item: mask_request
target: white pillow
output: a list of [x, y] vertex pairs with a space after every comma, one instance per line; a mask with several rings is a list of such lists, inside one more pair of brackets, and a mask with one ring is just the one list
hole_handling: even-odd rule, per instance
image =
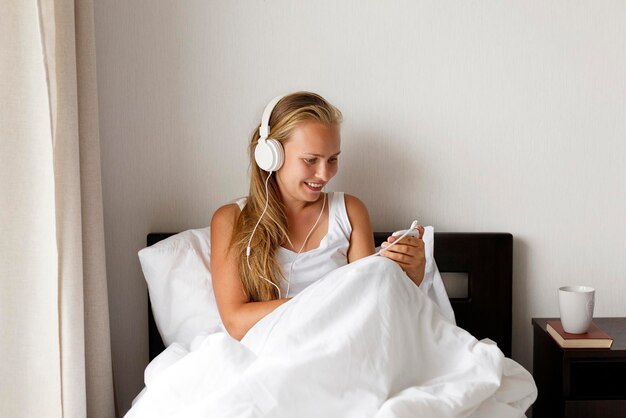
[[200, 229], [188, 230], [172, 236], [138, 252], [142, 269], [147, 283], [155, 322], [166, 347], [177, 341], [188, 348], [196, 335], [211, 333], [222, 326], [212, 287], [210, 268], [210, 227]]

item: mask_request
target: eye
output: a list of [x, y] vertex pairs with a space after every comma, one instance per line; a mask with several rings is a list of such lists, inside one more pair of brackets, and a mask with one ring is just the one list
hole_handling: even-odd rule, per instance
[[332, 157], [329, 159], [329, 163], [334, 164], [336, 164], [338, 161], [338, 157]]
[[318, 158], [304, 158], [303, 161], [308, 165], [312, 165], [316, 163], [317, 159]]

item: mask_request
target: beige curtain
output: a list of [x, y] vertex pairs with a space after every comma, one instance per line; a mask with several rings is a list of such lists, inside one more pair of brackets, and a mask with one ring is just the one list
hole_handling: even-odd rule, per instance
[[92, 0], [3, 0], [0, 18], [0, 416], [12, 417], [114, 417], [114, 408], [104, 244], [97, 109], [93, 7]]

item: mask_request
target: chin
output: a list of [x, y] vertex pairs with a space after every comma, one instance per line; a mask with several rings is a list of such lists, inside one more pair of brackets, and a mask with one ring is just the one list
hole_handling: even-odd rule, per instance
[[319, 197], [323, 190], [324, 189], [317, 190], [313, 190], [304, 185], [305, 196], [308, 197], [304, 200], [311, 201], [316, 201]]

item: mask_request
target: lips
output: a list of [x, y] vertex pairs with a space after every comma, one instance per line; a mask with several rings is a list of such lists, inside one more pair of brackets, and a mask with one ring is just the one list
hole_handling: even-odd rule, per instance
[[304, 183], [310, 190], [315, 191], [321, 191], [324, 185], [323, 183], [305, 182]]

